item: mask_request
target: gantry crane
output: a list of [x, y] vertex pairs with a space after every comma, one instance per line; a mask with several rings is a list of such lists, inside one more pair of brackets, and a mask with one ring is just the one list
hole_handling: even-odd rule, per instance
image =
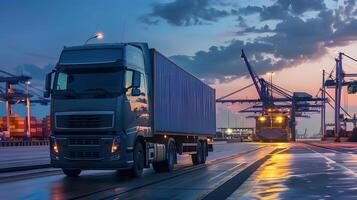
[[[267, 113], [269, 110], [276, 109], [283, 109], [288, 110], [290, 117], [290, 129], [291, 135], [289, 139], [291, 141], [295, 141], [296, 137], [296, 117], [309, 117], [303, 113], [314, 113], [319, 112], [319, 108], [323, 105], [316, 103], [326, 100], [322, 98], [315, 98], [308, 94], [304, 92], [291, 92], [279, 86], [265, 80], [257, 75], [250, 64], [248, 59], [243, 50], [242, 49], [241, 55], [246, 65], [251, 78], [253, 82], [253, 84], [248, 85], [229, 94], [217, 99], [216, 102], [221, 103], [252, 103], [257, 104], [240, 111], [246, 113], [259, 113], [263, 115]], [[254, 85], [259, 97], [258, 99], [226, 99], [226, 98], [244, 90], [248, 88]], [[273, 96], [273, 93], [278, 96], [280, 97]]]
[[[10, 116], [12, 113], [12, 105], [19, 103], [23, 103], [26, 105], [27, 113], [27, 132], [27, 137], [29, 136], [30, 118], [30, 103], [39, 103], [43, 105], [47, 105], [49, 101], [37, 95], [39, 99], [29, 99], [35, 95], [33, 95], [29, 92], [28, 87], [34, 88], [33, 86], [29, 86], [29, 82], [32, 77], [23, 75], [19, 76], [10, 73], [3, 70], [0, 70], [1, 73], [7, 76], [0, 76], [0, 83], [5, 83], [5, 87], [0, 87], [0, 100], [5, 102], [6, 110], [6, 124], [7, 124], [6, 128], [5, 137], [9, 137], [10, 130], [9, 126], [10, 124]], [[13, 88], [14, 85], [20, 85], [25, 84], [27, 88], [27, 92]]]
[[[353, 94], [357, 93], [357, 81], [346, 81], [345, 78], [350, 77], [357, 77], [357, 73], [346, 73], [343, 69], [343, 57], [345, 57], [356, 62], [357, 62], [357, 59], [354, 58], [340, 51], [338, 56], [335, 60], [335, 78], [332, 77], [332, 73], [330, 73], [328, 78], [329, 79], [325, 80], [325, 73], [323, 70], [323, 82], [321, 90], [321, 95], [323, 98], [326, 94], [335, 102], [334, 106], [329, 104], [334, 110], [334, 132], [336, 141], [340, 141], [341, 127], [341, 122], [345, 123], [350, 122], [348, 123], [353, 123], [354, 127], [356, 127], [357, 120], [355, 114], [353, 117], [345, 110], [341, 106], [341, 100], [342, 88], [347, 85], [348, 94]], [[322, 134], [325, 135], [325, 119], [326, 121], [325, 112], [325, 105], [323, 105], [323, 111], [321, 117], [321, 126]], [[335, 96], [334, 98], [326, 91], [325, 87], [330, 88], [334, 88], [335, 92]], [[341, 119], [341, 111], [345, 113], [349, 117], [347, 118]]]

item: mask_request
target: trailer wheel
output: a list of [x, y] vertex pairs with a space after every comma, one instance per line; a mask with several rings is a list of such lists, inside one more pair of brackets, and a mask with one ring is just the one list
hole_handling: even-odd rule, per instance
[[202, 141], [202, 155], [201, 153], [202, 157], [202, 163], [201, 161], [202, 164], [206, 163], [207, 156], [208, 152], [208, 149], [206, 141]]
[[175, 142], [170, 142], [168, 146], [167, 156], [165, 161], [156, 163], [152, 163], [153, 168], [155, 172], [169, 172], [173, 170], [175, 162], [176, 153], [176, 149], [174, 143]]
[[62, 168], [63, 173], [67, 176], [70, 177], [78, 177], [80, 175], [81, 171], [80, 169], [68, 169]]
[[191, 157], [192, 161], [194, 165], [197, 165], [202, 163], [202, 159], [203, 155], [202, 157], [203, 151], [202, 144], [199, 140], [197, 143], [196, 152], [196, 154], [192, 154]]
[[133, 156], [133, 166], [131, 170], [130, 171], [131, 173], [129, 174], [133, 177], [139, 177], [143, 174], [144, 162], [144, 152], [142, 144], [140, 142], [136, 142], [134, 149]]

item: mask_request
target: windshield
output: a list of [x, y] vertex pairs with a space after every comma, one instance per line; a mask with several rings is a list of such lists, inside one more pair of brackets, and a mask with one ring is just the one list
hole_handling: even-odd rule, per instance
[[124, 72], [122, 69], [114, 68], [79, 68], [75, 69], [70, 69], [60, 70], [56, 75], [54, 86], [54, 93], [55, 97], [74, 98], [99, 98], [112, 97], [120, 95], [124, 92], [125, 88], [123, 82], [124, 76]]

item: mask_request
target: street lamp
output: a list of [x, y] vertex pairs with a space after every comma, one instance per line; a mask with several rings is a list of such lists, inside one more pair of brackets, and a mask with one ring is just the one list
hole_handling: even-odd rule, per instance
[[271, 97], [273, 97], [273, 79], [272, 78], [275, 74], [275, 72], [269, 72], [265, 73], [269, 76], [270, 76], [270, 80], [271, 88], [270, 86]]
[[25, 84], [26, 82], [26, 87], [27, 93], [26, 100], [27, 116], [27, 125], [26, 136], [28, 139], [31, 135], [30, 136], [31, 130], [31, 120], [30, 116], [31, 118], [30, 111], [30, 101], [29, 90], [28, 88], [31, 83], [30, 81], [26, 81]]
[[90, 40], [95, 39], [103, 39], [104, 37], [105, 36], [101, 33], [97, 33], [97, 34], [87, 39], [85, 43], [86, 45]]

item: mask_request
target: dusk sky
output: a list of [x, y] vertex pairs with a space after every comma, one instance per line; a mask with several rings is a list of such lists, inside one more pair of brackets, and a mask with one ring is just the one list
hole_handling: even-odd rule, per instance
[[[169, 0], [165, 1], [143, 0], [120, 1], [116, 0], [95, 1], [91, 0], [65, 0], [59, 1], [37, 0], [26, 1], [8, 0], [0, 0], [0, 68], [14, 74], [27, 74], [33, 77], [32, 85], [43, 89], [43, 79], [56, 63], [63, 46], [81, 45], [91, 36], [98, 32], [104, 33], [104, 39], [91, 41], [108, 43], [115, 42], [144, 41], [169, 57], [179, 65], [215, 88], [217, 97], [221, 96], [251, 83], [246, 67], [240, 57], [240, 49], [245, 49], [253, 67], [261, 76], [268, 79], [265, 72], [276, 71], [273, 82], [291, 91], [303, 91], [315, 95], [321, 85], [322, 69], [330, 72], [335, 63], [334, 58], [339, 50], [357, 58], [357, 9], [355, 0], [255, 0], [248, 1], [238, 0]], [[227, 107], [231, 112], [231, 124], [235, 123], [234, 116], [236, 116], [240, 126], [253, 126], [252, 121], [244, 120], [237, 111], [250, 105], [217, 105], [217, 127], [227, 127]], [[319, 132], [319, 115], [315, 115], [309, 120], [299, 120], [299, 125], [304, 124], [310, 134]], [[342, 104], [349, 104], [348, 110], [352, 113], [357, 112], [357, 98], [353, 95], [343, 95]], [[258, 97], [253, 87], [245, 92], [237, 94], [231, 98], [251, 98]], [[31, 109], [34, 115], [42, 117], [48, 114], [48, 108], [36, 105]], [[357, 64], [344, 59], [345, 71], [357, 73]], [[15, 112], [23, 115], [25, 108], [21, 106], [16, 106]], [[5, 105], [0, 103], [0, 115], [4, 115]], [[328, 121], [332, 117], [331, 109], [328, 113]]]

